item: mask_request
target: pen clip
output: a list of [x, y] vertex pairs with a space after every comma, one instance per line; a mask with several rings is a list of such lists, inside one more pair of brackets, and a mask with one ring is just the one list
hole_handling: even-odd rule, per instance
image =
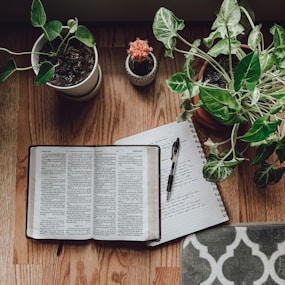
[[172, 147], [172, 151], [171, 160], [172, 160], [177, 156], [179, 148], [180, 142], [178, 137], [177, 140], [173, 143]]

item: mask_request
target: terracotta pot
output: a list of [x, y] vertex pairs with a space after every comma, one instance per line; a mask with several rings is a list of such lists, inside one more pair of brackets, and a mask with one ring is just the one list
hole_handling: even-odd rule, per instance
[[[229, 129], [229, 126], [225, 126], [220, 123], [212, 116], [206, 111], [204, 109], [200, 108], [193, 115], [196, 121], [205, 127], [211, 130], [218, 131], [220, 132], [225, 131]], [[209, 63], [205, 61], [200, 70], [198, 74], [196, 75], [195, 80], [199, 80], [202, 78], [208, 64]], [[192, 98], [192, 100], [193, 104], [197, 104], [197, 103], [200, 99], [200, 97], [198, 93], [196, 96]], [[241, 44], [241, 48], [245, 50], [249, 49], [248, 45], [245, 44]]]
[[[93, 69], [86, 79], [75, 85], [66, 87], [57, 86], [48, 82], [47, 85], [53, 88], [62, 94], [64, 94], [66, 98], [73, 100], [79, 100], [81, 101], [90, 99], [95, 96], [100, 88], [102, 77], [101, 69], [98, 62], [98, 54], [96, 46], [93, 47], [94, 53], [95, 61]], [[43, 33], [36, 41], [33, 46], [32, 50], [31, 61], [35, 74], [37, 74], [39, 69], [38, 66], [39, 55], [35, 53], [40, 51], [44, 45], [47, 41]], [[68, 29], [65, 26], [64, 29]]]
[[130, 68], [129, 63], [131, 59], [130, 55], [128, 55], [125, 61], [125, 67], [127, 74], [128, 77], [131, 83], [137, 86], [144, 86], [148, 85], [155, 79], [157, 71], [158, 66], [157, 61], [155, 56], [151, 51], [150, 53], [150, 57], [151, 55], [154, 65], [154, 66], [150, 73], [146, 74], [148, 75], [141, 76], [134, 73], [132, 71]]
[[[194, 118], [198, 123], [211, 130], [217, 131], [221, 132], [227, 130], [228, 127], [221, 124], [211, 115], [205, 110], [201, 108], [197, 109], [199, 110], [196, 110], [193, 116]], [[198, 74], [196, 75], [195, 80], [199, 80], [202, 78], [206, 68], [208, 64], [208, 62], [204, 62]], [[192, 100], [193, 104], [197, 104], [200, 99], [200, 97], [198, 93], [196, 96], [192, 98]]]

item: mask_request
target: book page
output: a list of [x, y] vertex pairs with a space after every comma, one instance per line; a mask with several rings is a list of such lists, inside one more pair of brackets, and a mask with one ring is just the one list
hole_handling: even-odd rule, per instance
[[[161, 150], [161, 240], [158, 242], [153, 242], [149, 244], [154, 246], [186, 235], [217, 224], [227, 221], [228, 219], [226, 212], [217, 187], [214, 183], [207, 182], [203, 177], [202, 170], [205, 159], [201, 146], [193, 125], [192, 121], [179, 123], [175, 122], [156, 128], [116, 141], [116, 144], [135, 144], [139, 143], [148, 144], [156, 144], [160, 146]], [[180, 147], [170, 200], [167, 202], [167, 182], [171, 167], [171, 163], [172, 145], [179, 136], [180, 142]]]
[[93, 172], [93, 149], [90, 147], [75, 147], [37, 146], [30, 148], [30, 162], [28, 208], [27, 235], [34, 238], [57, 239], [90, 239], [92, 235], [92, 206], [93, 184], [92, 180]]
[[96, 189], [94, 193], [94, 238], [104, 240], [130, 240], [137, 241], [155, 239], [159, 238], [159, 161], [159, 147], [122, 146], [120, 147], [97, 147], [95, 151], [94, 160], [95, 169], [94, 176], [95, 185]]

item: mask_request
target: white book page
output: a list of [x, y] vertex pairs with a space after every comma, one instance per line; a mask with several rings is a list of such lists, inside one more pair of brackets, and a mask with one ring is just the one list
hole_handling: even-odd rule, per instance
[[[94, 221], [93, 225], [94, 231], [94, 238], [102, 240], [123, 240], [142, 241], [154, 239], [159, 237], [159, 181], [152, 180], [151, 177], [157, 178], [159, 174], [159, 148], [155, 147], [139, 146], [134, 146], [106, 147], [102, 146], [95, 149], [94, 162], [95, 167], [94, 178], [96, 189], [94, 193]], [[149, 173], [149, 164], [154, 161], [154, 173]], [[151, 201], [148, 198], [150, 194], [154, 195]], [[155, 219], [151, 220], [149, 216], [151, 213]]]
[[[191, 121], [189, 122], [183, 122], [179, 123], [175, 122], [156, 128], [116, 141], [115, 144], [156, 144], [160, 146], [161, 150], [161, 240], [158, 242], [152, 242], [148, 244], [154, 246], [186, 235], [217, 224], [227, 221], [228, 218], [216, 184], [207, 182], [203, 177], [202, 170], [205, 159], [201, 146], [194, 128]], [[180, 142], [180, 147], [176, 170], [170, 200], [167, 202], [167, 195], [166, 191], [168, 178], [171, 166], [171, 161], [172, 145], [179, 136]]]
[[75, 147], [37, 146], [31, 148], [30, 164], [29, 183], [28, 212], [27, 235], [34, 238], [57, 239], [90, 239], [92, 235], [92, 207], [93, 183], [92, 179], [93, 173], [93, 148], [89, 147]]

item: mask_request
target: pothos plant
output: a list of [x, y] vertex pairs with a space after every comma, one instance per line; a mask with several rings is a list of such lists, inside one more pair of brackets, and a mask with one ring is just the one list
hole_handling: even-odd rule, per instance
[[[67, 22], [67, 26], [68, 30], [66, 34], [62, 34], [63, 24], [57, 20], [47, 22], [46, 14], [43, 6], [40, 0], [33, 0], [31, 7], [31, 23], [33, 27], [41, 28], [44, 34], [46, 39], [50, 44], [52, 52], [48, 53], [42, 52], [37, 52], [37, 54], [46, 56], [50, 58], [56, 58], [65, 53], [72, 39], [76, 39], [88, 47], [92, 47], [96, 44], [93, 36], [89, 29], [82, 25], [79, 25], [77, 19], [69, 19]], [[55, 64], [50, 61], [45, 61], [40, 64], [38, 73], [35, 82], [36, 85], [41, 85], [46, 83], [52, 79], [54, 75], [56, 66], [60, 64], [59, 61]], [[22, 67], [18, 67], [14, 58], [9, 58], [0, 68], [0, 84], [16, 71], [20, 71], [32, 69], [32, 66]], [[3, 47], [0, 47], [0, 51], [5, 52], [13, 56], [19, 56], [32, 54], [32, 52], [15, 52]], [[53, 43], [55, 39], [59, 39], [59, 43], [55, 46]]]
[[[206, 180], [218, 183], [223, 181], [233, 172], [234, 168], [249, 158], [245, 157], [245, 152], [248, 147], [256, 147], [256, 154], [250, 163], [261, 166], [255, 171], [254, 180], [259, 187], [264, 188], [269, 184], [279, 182], [285, 170], [284, 164], [285, 158], [284, 118], [285, 110], [284, 106], [285, 100], [285, 31], [281, 26], [276, 24], [271, 27], [272, 43], [266, 46], [260, 24], [256, 26], [251, 12], [234, 0], [224, 0], [211, 27], [211, 32], [207, 37], [190, 42], [178, 33], [185, 28], [184, 20], [178, 18], [170, 11], [163, 7], [156, 12], [153, 24], [153, 32], [157, 40], [161, 41], [166, 49], [166, 56], [173, 58], [173, 52], [184, 53], [185, 61], [182, 71], [174, 74], [167, 80], [168, 87], [174, 92], [181, 94], [182, 100], [181, 105], [183, 112], [177, 116], [177, 120], [181, 121], [189, 119], [197, 109], [202, 108], [211, 114], [215, 120], [231, 129], [228, 139], [222, 142], [214, 142], [209, 138], [205, 143], [210, 149], [208, 157], [203, 169], [203, 174]], [[195, 80], [195, 75], [191, 65], [195, 58], [202, 58], [223, 76], [226, 82], [226, 86], [222, 87], [211, 84], [209, 81]], [[228, 71], [217, 61], [217, 57], [222, 54], [227, 55], [229, 65]], [[240, 38], [242, 35], [250, 51], [246, 52], [241, 48]], [[245, 27], [241, 20], [247, 19], [249, 30], [244, 37]], [[200, 99], [197, 104], [193, 103], [192, 98], [200, 93]], [[235, 68], [233, 64], [234, 55], [239, 59]], [[178, 41], [187, 48], [184, 49], [178, 48]], [[240, 151], [238, 145], [246, 145]], [[248, 128], [241, 128], [244, 124]], [[244, 144], [237, 144], [240, 140]]]

